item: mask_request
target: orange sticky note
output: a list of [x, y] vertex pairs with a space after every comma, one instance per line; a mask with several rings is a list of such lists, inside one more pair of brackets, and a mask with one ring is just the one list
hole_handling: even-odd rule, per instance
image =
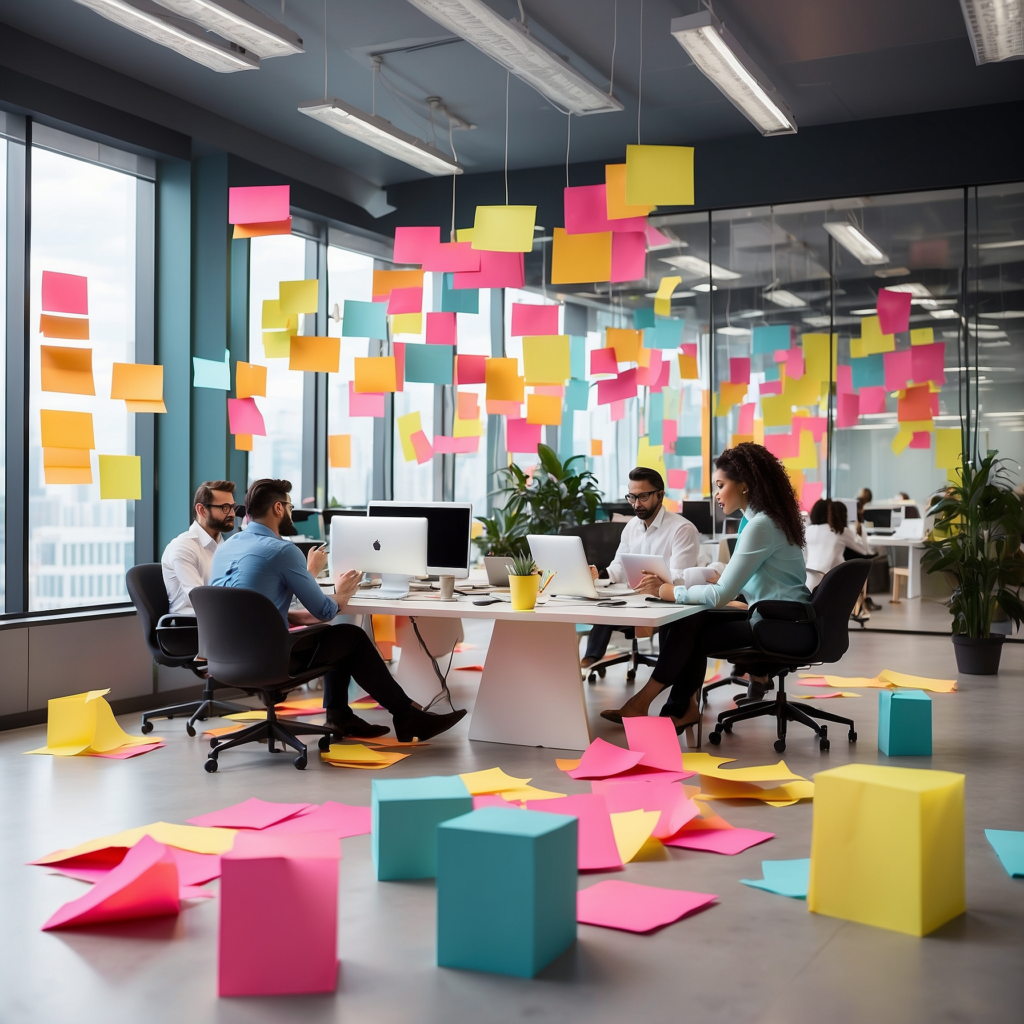
[[235, 450], [249, 452], [253, 450], [253, 435], [249, 434], [234, 434], [235, 446]]
[[92, 484], [91, 457], [89, 450], [85, 449], [59, 448], [43, 448], [44, 479], [46, 484]]
[[340, 358], [340, 338], [334, 337], [304, 336], [296, 335], [291, 338], [289, 357], [289, 369], [314, 372], [338, 373]]
[[518, 360], [509, 358], [488, 358], [485, 368], [486, 384], [486, 400], [491, 401], [504, 401], [522, 403], [524, 394], [524, 381], [518, 374]]
[[527, 423], [532, 424], [549, 425], [558, 426], [562, 424], [562, 401], [560, 397], [536, 394], [529, 394], [527, 398]]
[[95, 448], [92, 413], [73, 412], [42, 409], [40, 413], [41, 423], [41, 443], [43, 448], [58, 448], [91, 449]]
[[642, 331], [638, 330], [617, 328], [606, 328], [606, 347], [614, 348], [617, 362], [634, 362], [638, 360], [642, 341]]
[[89, 340], [89, 320], [85, 318], [66, 317], [43, 313], [40, 317], [40, 324], [39, 331], [44, 337], [57, 339], [74, 340]]
[[113, 363], [112, 375], [111, 399], [144, 402], [163, 402], [163, 365]]
[[290, 235], [292, 230], [292, 218], [281, 221], [277, 221], [247, 224], [234, 224], [232, 239], [241, 239], [274, 235]]
[[372, 301], [379, 301], [390, 296], [391, 291], [396, 288], [422, 288], [424, 271], [420, 270], [404, 270], [400, 271], [374, 270], [372, 274]]
[[680, 353], [678, 357], [679, 370], [681, 379], [698, 379], [697, 357]]
[[475, 392], [465, 391], [457, 391], [457, 417], [462, 420], [473, 420], [479, 418], [479, 401], [478, 396]]
[[328, 435], [329, 455], [329, 464], [331, 468], [351, 468], [351, 434], [346, 434]]
[[603, 455], [603, 440], [599, 439], [591, 439], [591, 457], [599, 457]]
[[627, 164], [605, 165], [607, 218], [611, 220], [631, 218], [645, 216], [653, 210], [655, 206], [648, 204], [628, 205], [625, 197]]
[[95, 395], [92, 367], [92, 350], [87, 348], [60, 347], [43, 345], [40, 349], [40, 364], [41, 390], [64, 393], [91, 395]]
[[354, 389], [355, 393], [371, 393], [394, 392], [397, 388], [396, 364], [394, 355], [385, 357], [357, 357], [354, 361], [355, 366]]
[[672, 206], [694, 204], [694, 152], [693, 147], [644, 145], [627, 145], [625, 199], [628, 204], [641, 205], [646, 204]]
[[267, 367], [240, 361], [236, 363], [236, 398], [257, 397], [266, 397]]
[[563, 228], [556, 227], [553, 232], [551, 284], [599, 283], [611, 281], [612, 232], [567, 235]]

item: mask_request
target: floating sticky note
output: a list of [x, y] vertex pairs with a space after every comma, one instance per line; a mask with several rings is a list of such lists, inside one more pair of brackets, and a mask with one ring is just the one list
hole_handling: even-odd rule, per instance
[[558, 335], [559, 313], [562, 306], [555, 304], [536, 304], [512, 303], [511, 336], [525, 336]]
[[237, 361], [236, 366], [236, 397], [241, 398], [260, 396], [266, 396], [267, 371], [266, 367], [241, 361]]
[[752, 331], [752, 354], [770, 354], [779, 349], [788, 349], [790, 345], [791, 329], [789, 325], [771, 325], [767, 326], [755, 326]]
[[315, 279], [298, 281], [280, 281], [279, 286], [279, 310], [286, 315], [305, 313], [315, 313], [318, 308], [318, 297], [319, 281]]
[[328, 446], [329, 464], [331, 468], [351, 468], [351, 434], [336, 434], [328, 436]]
[[937, 385], [943, 385], [946, 381], [944, 365], [945, 361], [945, 343], [939, 342], [926, 345], [920, 345], [911, 348], [909, 353], [911, 360], [911, 373], [910, 378], [917, 384], [931, 382]]
[[596, 283], [610, 281], [612, 260], [612, 232], [590, 234], [568, 235], [563, 228], [554, 228], [552, 245], [551, 284]]
[[[449, 274], [455, 272], [478, 272], [481, 265], [481, 253], [473, 250], [471, 242], [446, 242], [438, 245], [425, 255], [422, 265], [422, 270]], [[449, 311], [477, 312], [477, 309], [467, 309], [449, 310], [442, 302], [442, 310]]]
[[678, 358], [679, 373], [682, 380], [687, 380], [691, 379], [695, 380], [699, 377], [697, 360], [695, 356], [680, 354]]
[[506, 450], [511, 453], [530, 454], [534, 456], [537, 452], [537, 447], [541, 440], [541, 425], [531, 424], [525, 419], [514, 418], [510, 416], [506, 420]]
[[413, 434], [418, 432], [422, 433], [421, 415], [418, 410], [399, 417], [395, 421], [405, 461], [414, 461], [417, 457], [416, 450], [412, 443], [411, 438]]
[[470, 288], [474, 289], [487, 288], [522, 288], [524, 283], [524, 253], [480, 252], [480, 268], [478, 272], [455, 273], [452, 278], [452, 287], [456, 289]]
[[266, 431], [262, 415], [257, 406], [254, 398], [229, 398], [227, 401], [230, 432], [234, 434], [249, 434], [259, 436], [266, 436]]
[[44, 313], [40, 318], [39, 332], [45, 337], [54, 339], [77, 340], [90, 340], [89, 320], [84, 318], [66, 317], [56, 316]]
[[599, 380], [597, 387], [598, 394], [597, 401], [599, 405], [622, 401], [637, 396], [637, 369], [630, 369], [618, 374], [615, 378]]
[[960, 467], [962, 447], [962, 437], [960, 429], [937, 429], [935, 433], [936, 444], [935, 449], [935, 467], [942, 469], [955, 469]]
[[457, 416], [462, 419], [469, 420], [479, 418], [480, 413], [479, 408], [479, 400], [478, 396], [475, 392], [465, 391], [457, 391]]
[[115, 499], [142, 500], [141, 468], [141, 456], [109, 455], [98, 455], [101, 499]]
[[[441, 311], [477, 314], [479, 310], [479, 292], [476, 288], [468, 287], [457, 289], [453, 287], [453, 273], [445, 273], [442, 279], [441, 302]], [[482, 254], [476, 253], [475, 255], [478, 265], [474, 272], [479, 272], [479, 264]]]
[[[453, 425], [452, 436], [456, 438], [479, 438], [482, 434], [482, 423], [480, 417], [466, 419], [456, 416]], [[519, 416], [520, 405], [517, 403], [507, 403], [515, 406], [515, 415]]]
[[911, 363], [911, 349], [884, 353], [883, 358], [885, 370], [885, 378], [884, 385], [887, 390], [900, 390], [905, 388], [911, 379], [912, 370]]
[[912, 296], [910, 292], [896, 291], [884, 288], [879, 290], [877, 301], [877, 311], [880, 329], [884, 336], [909, 330], [909, 317], [911, 310]]
[[518, 376], [518, 360], [509, 358], [489, 358], [486, 364], [486, 397], [488, 401], [505, 401], [522, 402], [524, 393], [523, 379]]
[[612, 236], [612, 249], [610, 282], [615, 283], [636, 281], [646, 277], [646, 240], [643, 232], [614, 232]]
[[92, 484], [91, 454], [89, 449], [56, 448], [43, 448], [44, 480], [46, 484]]
[[860, 395], [840, 392], [837, 397], [836, 427], [841, 428], [849, 428], [855, 426], [859, 420], [860, 414]]
[[288, 358], [290, 354], [292, 331], [262, 331], [262, 340], [265, 358]]
[[400, 226], [395, 229], [393, 256], [395, 263], [423, 264], [435, 248], [440, 245], [440, 226]]
[[606, 194], [606, 214], [609, 221], [631, 218], [643, 218], [654, 209], [654, 204], [627, 204], [626, 197], [627, 163], [606, 165], [605, 170]]
[[193, 356], [193, 363], [194, 373], [193, 380], [193, 386], [197, 388], [205, 388], [228, 391], [231, 387], [229, 353], [225, 350], [223, 360], [213, 360]]
[[[385, 357], [355, 357], [354, 362], [354, 390], [358, 393], [379, 393], [396, 391], [396, 367], [394, 355]], [[406, 363], [406, 380], [410, 379], [408, 375], [408, 350], [407, 348]]]
[[395, 288], [390, 293], [387, 306], [387, 315], [418, 313], [422, 312], [423, 296], [423, 290], [419, 288]]
[[748, 384], [743, 383], [735, 384], [723, 381], [720, 386], [716, 407], [715, 416], [724, 416], [736, 404], [744, 401], [749, 388]]
[[934, 343], [934, 331], [932, 327], [924, 328], [910, 329], [911, 346], [928, 345]]
[[428, 312], [426, 316], [426, 329], [425, 340], [427, 344], [453, 346], [457, 344], [457, 315], [452, 312]]
[[369, 302], [354, 300], [345, 300], [343, 313], [342, 336], [387, 339], [387, 305], [382, 302]]
[[730, 374], [729, 382], [736, 384], [749, 384], [750, 380], [750, 357], [733, 357], [729, 359]]
[[460, 385], [467, 384], [478, 384], [486, 382], [486, 370], [487, 356], [456, 355], [457, 378], [456, 383]]
[[[443, 346], [420, 344], [411, 344], [406, 346], [405, 371], [405, 381], [410, 382], [451, 385], [454, 381], [453, 353], [450, 346]], [[384, 390], [379, 387], [373, 390]]]
[[248, 225], [269, 222], [282, 221], [290, 217], [290, 185], [285, 185], [269, 186], [229, 187], [229, 200], [228, 223]]
[[645, 221], [643, 214], [625, 219], [621, 218], [609, 219], [607, 215], [608, 204], [606, 186], [601, 185], [565, 187], [564, 196], [565, 229], [568, 234], [594, 233], [610, 231], [632, 233], [644, 233]]
[[570, 344], [568, 335], [556, 335], [552, 336], [529, 336], [523, 338], [523, 358], [525, 381], [528, 385], [561, 384], [570, 376]]
[[41, 425], [41, 443], [43, 448], [95, 449], [92, 413], [70, 412], [42, 409], [40, 413]]
[[590, 453], [592, 457], [599, 457], [603, 456], [603, 440], [599, 439], [591, 439], [590, 445], [591, 449]]
[[631, 329], [612, 328], [608, 327], [606, 331], [606, 347], [614, 349], [617, 362], [634, 362], [638, 360], [639, 356], [642, 332]]
[[885, 381], [885, 366], [883, 354], [878, 353], [851, 360], [851, 376], [853, 388], [857, 391], [870, 387], [884, 387]]
[[373, 301], [377, 302], [388, 299], [392, 290], [396, 288], [422, 288], [424, 277], [422, 270], [373, 270], [372, 275], [372, 282], [371, 293]]
[[407, 314], [398, 314], [391, 317], [391, 323], [392, 335], [405, 334], [413, 334], [420, 335], [423, 331], [423, 313], [409, 313]]
[[670, 275], [661, 278], [658, 289], [655, 294], [654, 309], [656, 316], [669, 317], [671, 309], [671, 297], [675, 289], [681, 282], [681, 277], [676, 275]]
[[42, 391], [89, 395], [95, 395], [92, 367], [92, 349], [42, 345], [40, 349], [40, 385]]
[[383, 418], [385, 409], [384, 393], [356, 393], [353, 380], [348, 382], [349, 399], [349, 416], [354, 417], [366, 417]]
[[235, 450], [249, 452], [253, 451], [253, 435], [249, 434], [234, 434], [234, 440]]
[[479, 434], [474, 436], [457, 436], [435, 435], [433, 439], [433, 450], [435, 454], [467, 454], [479, 452]]
[[[906, 389], [904, 396], [898, 400], [898, 412], [897, 417], [899, 421], [920, 421], [931, 418], [938, 409], [933, 409], [932, 393], [927, 385], [920, 385]], [[937, 406], [937, 401], [933, 404]]]
[[645, 204], [671, 206], [694, 205], [694, 151], [692, 147], [639, 145], [628, 145], [626, 155], [625, 198], [626, 204], [641, 206]]
[[41, 309], [51, 313], [64, 313], [84, 316], [88, 315], [88, 290], [86, 277], [43, 270], [41, 285]]
[[472, 243], [473, 249], [508, 253], [525, 253], [533, 250], [536, 206], [476, 206]]
[[256, 223], [244, 225], [234, 225], [232, 233], [232, 239], [242, 239], [275, 235], [290, 235], [292, 231], [292, 220], [290, 217], [284, 220], [272, 222]]
[[297, 336], [292, 336], [289, 357], [289, 369], [297, 371], [338, 373], [340, 364], [340, 338], [327, 336]]
[[433, 458], [434, 452], [433, 447], [423, 431], [420, 430], [415, 432], [410, 436], [409, 440], [414, 450], [417, 463], [421, 465], [429, 461]]
[[590, 371], [592, 375], [605, 373], [618, 374], [618, 362], [615, 348], [593, 349], [590, 354]]
[[562, 421], [562, 403], [559, 397], [535, 394], [529, 394], [527, 398], [527, 422], [531, 424], [559, 426]]

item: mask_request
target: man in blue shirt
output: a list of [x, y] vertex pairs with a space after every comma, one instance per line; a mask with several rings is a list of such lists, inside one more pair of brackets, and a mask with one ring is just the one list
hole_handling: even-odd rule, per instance
[[[243, 532], [220, 545], [212, 564], [211, 585], [243, 588], [258, 591], [272, 601], [286, 622], [296, 625], [308, 625], [332, 620], [357, 591], [361, 573], [351, 571], [334, 577], [335, 599], [324, 594], [315, 578], [325, 565], [328, 557], [324, 548], [314, 549], [305, 560], [296, 544], [282, 538], [298, 533], [291, 519], [290, 481], [261, 478], [251, 485], [245, 499], [249, 524]], [[390, 731], [360, 719], [350, 709], [347, 698], [349, 676], [392, 715], [398, 740], [427, 739], [452, 727], [466, 714], [465, 709], [442, 715], [430, 713], [413, 703], [392, 676], [366, 632], [353, 624], [340, 623], [311, 637], [309, 645], [295, 644], [294, 653], [314, 651], [307, 667], [324, 667], [324, 703], [328, 723], [340, 736], [375, 737]], [[289, 611], [293, 595], [298, 598], [306, 611]]]

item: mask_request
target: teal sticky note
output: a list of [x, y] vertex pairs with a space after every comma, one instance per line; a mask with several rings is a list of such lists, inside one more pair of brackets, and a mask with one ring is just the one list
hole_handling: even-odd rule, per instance
[[387, 303], [381, 303], [351, 300], [345, 300], [343, 313], [342, 336], [381, 339], [387, 339]]
[[752, 354], [771, 353], [779, 349], [789, 349], [791, 332], [789, 325], [754, 326], [752, 333]]
[[661, 421], [666, 419], [664, 396], [662, 392], [655, 392], [650, 394], [647, 406], [647, 417], [652, 426], [655, 421]]
[[479, 289], [453, 289], [453, 273], [443, 273], [441, 296], [441, 312], [471, 313], [475, 314], [479, 312]]
[[563, 415], [563, 422], [558, 428], [558, 457], [563, 463], [574, 455], [574, 432], [573, 415]]
[[682, 342], [683, 321], [658, 318], [652, 328], [644, 328], [644, 347], [651, 349], [673, 350], [679, 347]]
[[702, 439], [699, 437], [686, 436], [684, 437], [677, 437], [675, 445], [675, 454], [682, 456], [699, 456], [702, 454], [701, 447]]
[[566, 412], [586, 411], [588, 405], [590, 386], [586, 380], [570, 379], [565, 386], [564, 407]]
[[[687, 469], [687, 491], [694, 492], [700, 492], [702, 489], [702, 476], [703, 474], [702, 467], [698, 466]], [[740, 529], [741, 533], [745, 520], [741, 520]]]
[[779, 364], [772, 362], [765, 366], [763, 370], [765, 381], [776, 381], [780, 379]]
[[206, 388], [227, 391], [231, 390], [229, 354], [226, 350], [222, 361], [211, 360], [199, 357], [193, 357], [193, 365], [194, 369], [193, 386], [197, 388]]
[[582, 381], [586, 379], [586, 337], [570, 336], [570, 376], [574, 379]]
[[985, 836], [995, 851], [1006, 871], [1013, 877], [1024, 877], [1024, 831], [1016, 831], [985, 829]]
[[633, 310], [633, 327], [638, 330], [642, 329], [655, 328], [655, 314], [653, 308]]
[[887, 756], [930, 756], [932, 752], [931, 700], [925, 692], [913, 690], [899, 691], [879, 690], [878, 749]]
[[746, 885], [791, 898], [806, 899], [809, 886], [810, 858], [778, 861], [762, 861], [762, 879], [740, 879], [741, 883]]
[[418, 344], [408, 343], [405, 349], [405, 378], [406, 382], [449, 385], [453, 384], [454, 347], [450, 345]]
[[884, 356], [881, 352], [850, 360], [853, 389], [858, 390], [863, 387], [885, 386]]

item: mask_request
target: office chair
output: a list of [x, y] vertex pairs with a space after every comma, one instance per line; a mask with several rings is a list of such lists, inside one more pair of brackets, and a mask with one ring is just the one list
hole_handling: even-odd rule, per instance
[[787, 722], [797, 722], [811, 728], [819, 740], [820, 751], [825, 752], [830, 748], [826, 725], [816, 723], [815, 718], [848, 726], [848, 740], [855, 743], [857, 736], [853, 720], [810, 706], [798, 706], [789, 702], [785, 690], [785, 677], [803, 667], [838, 662], [849, 647], [849, 617], [870, 570], [868, 560], [850, 560], [832, 569], [824, 576], [808, 603], [783, 601], [761, 601], [750, 608], [754, 643], [751, 647], [710, 655], [725, 658], [755, 674], [778, 678], [778, 689], [773, 699], [754, 702], [719, 714], [715, 728], [707, 737], [712, 745], [720, 745], [722, 732], [731, 732], [735, 722], [769, 715], [777, 720], [777, 739], [773, 747], [781, 754], [786, 749]]
[[271, 601], [257, 591], [228, 587], [199, 587], [191, 591], [190, 598], [197, 617], [200, 643], [208, 661], [210, 671], [218, 680], [258, 697], [266, 709], [266, 719], [221, 739], [214, 739], [204, 767], [207, 772], [217, 772], [219, 754], [226, 749], [247, 743], [266, 739], [269, 752], [276, 753], [275, 740], [299, 751], [293, 763], [298, 770], [307, 767], [307, 748], [297, 737], [301, 734], [319, 734], [319, 750], [328, 750], [333, 730], [326, 726], [294, 721], [283, 722], [276, 717], [275, 707], [289, 692], [324, 673], [324, 667], [293, 669], [293, 662], [303, 659], [308, 667], [317, 648], [292, 655], [295, 644], [331, 627], [326, 623], [291, 632]]
[[145, 712], [142, 717], [141, 730], [145, 735], [153, 731], [152, 719], [190, 716], [185, 728], [189, 736], [196, 736], [195, 722], [220, 713], [228, 714], [250, 710], [242, 705], [216, 700], [214, 690], [224, 685], [211, 677], [203, 664], [195, 661], [198, 650], [198, 631], [194, 616], [168, 614], [169, 605], [160, 563], [148, 563], [132, 567], [126, 574], [126, 586], [141, 622], [146, 643], [155, 662], [160, 665], [188, 668], [205, 683], [202, 696], [197, 700]]

